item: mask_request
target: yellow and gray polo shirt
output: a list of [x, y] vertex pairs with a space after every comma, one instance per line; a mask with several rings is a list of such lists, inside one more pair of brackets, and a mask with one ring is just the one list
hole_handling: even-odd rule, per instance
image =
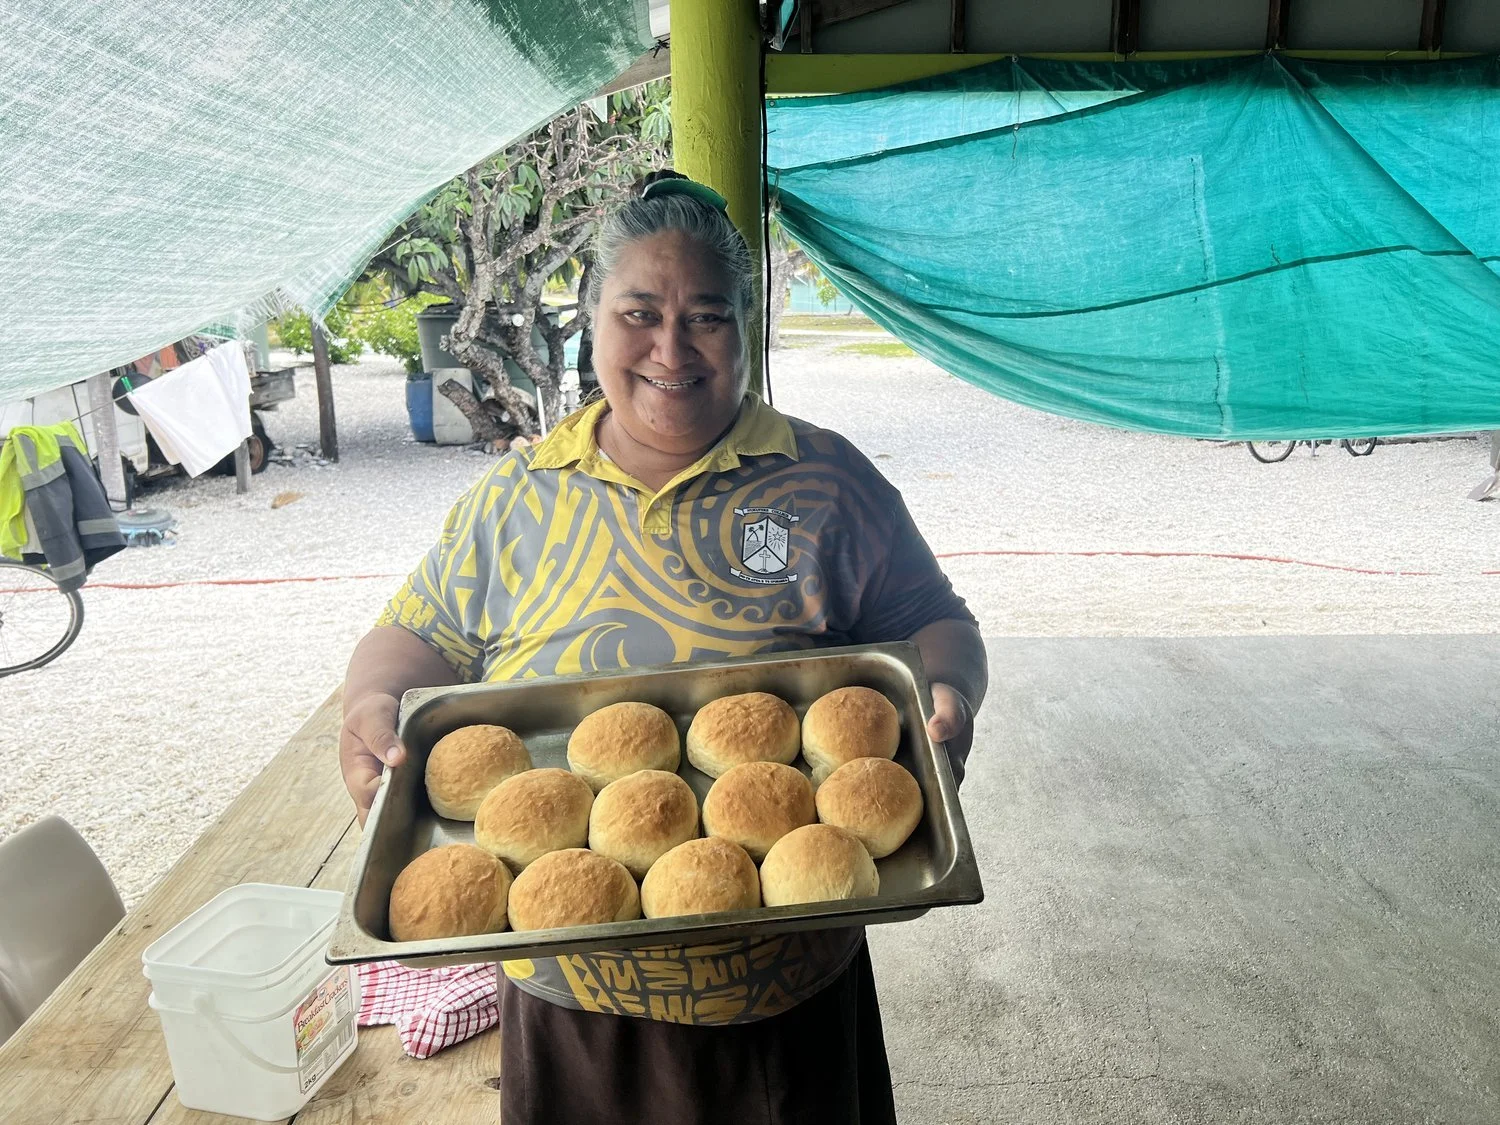
[[[919, 534], [895, 488], [843, 437], [779, 413], [751, 395], [724, 440], [656, 493], [633, 479], [602, 453], [593, 434], [608, 405], [602, 401], [570, 416], [537, 446], [502, 457], [453, 507], [438, 542], [389, 603], [378, 624], [403, 626], [432, 645], [468, 680], [503, 680], [732, 657], [765, 651], [898, 640], [941, 618], [972, 619]], [[742, 1022], [778, 1014], [811, 995], [844, 969], [857, 947], [860, 930], [837, 930], [691, 948], [639, 950], [506, 963], [506, 973], [523, 989], [558, 1003], [586, 1010], [702, 1024]]]

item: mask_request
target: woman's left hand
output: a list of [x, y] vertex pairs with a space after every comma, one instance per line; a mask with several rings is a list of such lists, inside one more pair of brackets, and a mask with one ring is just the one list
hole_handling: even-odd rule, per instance
[[947, 742], [957, 738], [966, 730], [972, 719], [972, 713], [963, 695], [949, 684], [935, 682], [931, 687], [934, 709], [934, 713], [928, 724], [928, 734], [934, 741]]

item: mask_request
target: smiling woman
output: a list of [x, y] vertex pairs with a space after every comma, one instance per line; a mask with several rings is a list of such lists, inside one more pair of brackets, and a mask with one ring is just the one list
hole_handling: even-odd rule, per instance
[[601, 386], [612, 407], [599, 433], [601, 445], [620, 465], [647, 484], [659, 487], [707, 451], [732, 423], [745, 393], [747, 377], [737, 311], [725, 294], [729, 287], [721, 266], [704, 246], [682, 231], [666, 230], [636, 244], [635, 252], [609, 275], [601, 287], [594, 360]]
[[[843, 437], [778, 413], [746, 390], [744, 326], [754, 290], [751, 258], [714, 192], [690, 181], [667, 177], [607, 219], [600, 237], [594, 361], [606, 398], [563, 420], [541, 444], [504, 457], [453, 507], [441, 538], [355, 651], [345, 687], [344, 777], [363, 816], [383, 768], [404, 758], [394, 732], [398, 698], [409, 687], [599, 671], [790, 649], [909, 639], [918, 644], [933, 690], [932, 738], [948, 743], [959, 777], [986, 682], [985, 653], [972, 617], [946, 579], [895, 490]], [[873, 976], [861, 929], [742, 940], [707, 949], [623, 950], [507, 963], [501, 983], [502, 1116], [509, 1125], [651, 1120], [667, 1125], [724, 1121], [890, 1123], [894, 1113]]]
[[605, 281], [595, 287], [595, 365], [611, 410], [600, 427], [599, 442], [608, 455], [643, 482], [658, 488], [704, 453], [729, 429], [744, 397], [748, 378], [742, 322], [752, 302], [750, 258], [744, 241], [718, 209], [695, 195], [673, 191], [681, 185], [702, 186], [680, 178], [663, 178], [648, 184], [638, 207], [621, 209], [605, 225], [600, 236], [598, 268]]

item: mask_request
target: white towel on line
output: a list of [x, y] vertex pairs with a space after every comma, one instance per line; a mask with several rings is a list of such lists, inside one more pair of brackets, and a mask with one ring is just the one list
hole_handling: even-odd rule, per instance
[[130, 392], [129, 397], [163, 453], [173, 463], [181, 464], [190, 476], [198, 476], [230, 454], [251, 435], [250, 378], [242, 344], [232, 340]]

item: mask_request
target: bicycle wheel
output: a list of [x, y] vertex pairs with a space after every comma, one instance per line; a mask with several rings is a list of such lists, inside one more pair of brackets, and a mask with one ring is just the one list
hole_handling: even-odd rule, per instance
[[1252, 456], [1258, 461], [1265, 464], [1276, 463], [1286, 460], [1291, 454], [1297, 442], [1289, 441], [1275, 441], [1245, 442]]
[[1343, 439], [1340, 445], [1352, 456], [1359, 457], [1368, 456], [1372, 454], [1379, 441], [1377, 437], [1354, 439]]
[[83, 622], [83, 603], [77, 591], [64, 591], [54, 579], [42, 569], [0, 558], [0, 677], [41, 667], [64, 652], [78, 635]]

